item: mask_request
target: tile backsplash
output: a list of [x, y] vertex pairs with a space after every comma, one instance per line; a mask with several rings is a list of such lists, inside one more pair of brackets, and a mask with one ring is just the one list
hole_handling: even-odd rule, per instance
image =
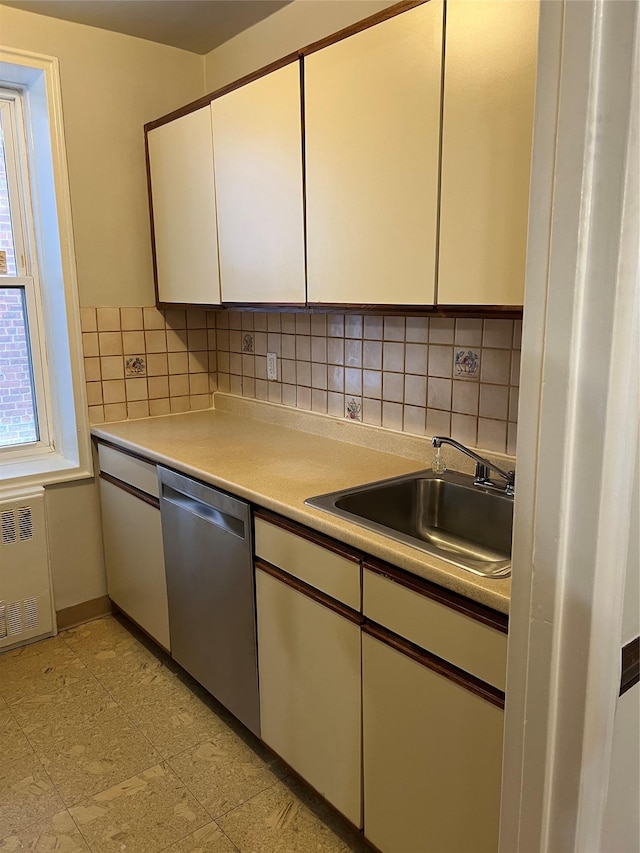
[[215, 390], [216, 348], [215, 313], [202, 310], [159, 310], [154, 307], [108, 308], [81, 308], [81, 316], [86, 384], [90, 422], [98, 423], [207, 408], [211, 406], [211, 391]]
[[[82, 308], [82, 323], [90, 416], [92, 423], [210, 407], [212, 391], [217, 390], [419, 435], [448, 434], [468, 445], [515, 455], [520, 357], [521, 320], [335, 314], [180, 310], [160, 311], [154, 308]], [[267, 380], [267, 352], [277, 355], [277, 380]]]

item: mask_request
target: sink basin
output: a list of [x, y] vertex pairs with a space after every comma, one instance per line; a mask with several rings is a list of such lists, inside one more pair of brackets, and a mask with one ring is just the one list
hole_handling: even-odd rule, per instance
[[497, 491], [474, 485], [472, 477], [454, 472], [439, 474], [427, 470], [397, 478], [381, 481], [311, 498], [305, 501], [307, 505], [320, 509], [449, 562], [461, 568], [486, 577], [505, 577], [510, 575], [513, 499]]

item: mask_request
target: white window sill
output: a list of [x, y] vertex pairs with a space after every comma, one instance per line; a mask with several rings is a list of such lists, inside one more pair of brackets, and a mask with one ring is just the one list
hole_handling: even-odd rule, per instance
[[0, 459], [0, 496], [4, 493], [28, 486], [41, 486], [93, 477], [93, 472], [87, 468], [78, 464], [77, 459], [67, 459], [57, 453], [48, 453], [34, 457], [30, 457], [3, 462]]

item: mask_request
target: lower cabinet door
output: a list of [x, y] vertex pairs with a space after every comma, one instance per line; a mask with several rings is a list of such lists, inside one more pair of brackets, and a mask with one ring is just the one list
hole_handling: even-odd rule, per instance
[[361, 651], [360, 625], [264, 571], [256, 569], [259, 674], [262, 740], [359, 829], [362, 825], [361, 760]]
[[383, 853], [496, 853], [498, 847], [503, 719], [502, 709], [376, 638], [363, 634], [364, 826], [365, 837]]
[[167, 596], [160, 513], [159, 509], [102, 478], [100, 483], [103, 531], [108, 593], [113, 602], [168, 652], [170, 648]]

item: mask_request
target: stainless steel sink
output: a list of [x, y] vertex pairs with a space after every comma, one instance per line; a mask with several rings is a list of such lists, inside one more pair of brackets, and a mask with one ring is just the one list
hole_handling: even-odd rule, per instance
[[513, 498], [498, 491], [474, 485], [472, 477], [454, 472], [439, 474], [427, 470], [404, 476], [365, 485], [307, 499], [305, 503], [447, 561], [461, 568], [486, 577], [504, 577], [510, 575]]

